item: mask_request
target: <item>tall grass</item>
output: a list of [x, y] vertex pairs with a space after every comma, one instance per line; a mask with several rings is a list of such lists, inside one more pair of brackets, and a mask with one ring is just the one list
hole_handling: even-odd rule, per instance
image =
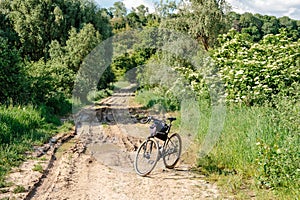
[[31, 150], [33, 145], [42, 144], [49, 139], [53, 133], [54, 127], [53, 125], [47, 123], [45, 118], [42, 116], [43, 110], [37, 110], [31, 106], [21, 107], [8, 107], [0, 106], [0, 188], [5, 186], [6, 184], [4, 180], [7, 173], [12, 167], [17, 166], [25, 159], [25, 152]]
[[[237, 106], [232, 105], [227, 107], [226, 118], [224, 127], [221, 135], [213, 151], [210, 153], [209, 157], [213, 157], [218, 163], [220, 169], [234, 170], [234, 169], [238, 168], [246, 174], [251, 169], [245, 167], [245, 163], [249, 163], [254, 161], [255, 157], [254, 153], [257, 147], [255, 146], [257, 140], [260, 136], [260, 131], [267, 122], [263, 116], [265, 112], [265, 109], [255, 107], [247, 108], [249, 107]], [[206, 113], [201, 121], [201, 126], [206, 127], [209, 122], [210, 118], [204, 117], [210, 115], [210, 113]], [[201, 130], [201, 128], [198, 137], [201, 144], [207, 132], [207, 129]], [[208, 109], [206, 112], [210, 112]]]
[[[277, 196], [283, 197], [289, 199], [300, 195], [300, 127], [299, 129], [300, 121], [300, 106], [299, 102], [292, 101], [285, 99], [281, 99], [271, 105], [255, 106], [249, 107], [238, 105], [228, 105], [225, 125], [221, 137], [211, 153], [205, 157], [198, 160], [198, 167], [207, 174], [216, 174], [224, 177], [235, 176], [240, 176], [240, 184], [245, 184], [250, 181], [256, 189], [262, 188], [267, 189], [272, 189]], [[200, 144], [205, 137], [206, 129], [199, 130], [199, 138]], [[206, 127], [209, 121], [208, 117], [201, 121], [201, 126]], [[209, 111], [203, 116], [209, 116]]]
[[[272, 103], [267, 103], [263, 105], [251, 106], [232, 104], [227, 105], [225, 123], [220, 137], [211, 152], [207, 155], [198, 159], [197, 162], [198, 170], [211, 178], [216, 179], [225, 189], [230, 191], [240, 199], [244, 199], [254, 194], [258, 199], [294, 199], [300, 195], [300, 102], [283, 97], [275, 99]], [[211, 108], [208, 100], [199, 100], [200, 125], [198, 131], [198, 135], [199, 153], [201, 150], [203, 141], [208, 132], [211, 115]], [[144, 91], [137, 95], [136, 100], [147, 108], [152, 106], [152, 102], [156, 102], [164, 96], [157, 96], [156, 92]], [[166, 100], [160, 100], [161, 103]]]

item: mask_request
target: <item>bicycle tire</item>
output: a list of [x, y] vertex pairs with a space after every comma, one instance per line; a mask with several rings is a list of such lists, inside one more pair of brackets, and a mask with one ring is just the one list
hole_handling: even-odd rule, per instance
[[173, 169], [178, 162], [179, 161], [182, 149], [182, 141], [180, 135], [176, 133], [174, 133], [174, 134], [170, 136], [164, 144], [164, 148], [163, 159], [165, 167], [169, 169]]
[[135, 159], [134, 166], [136, 173], [141, 176], [146, 176], [151, 173], [151, 172], [154, 168], [156, 165], [159, 158], [159, 146], [158, 142], [154, 139], [152, 138], [148, 138], [150, 139], [145, 140], [140, 146], [137, 151]]

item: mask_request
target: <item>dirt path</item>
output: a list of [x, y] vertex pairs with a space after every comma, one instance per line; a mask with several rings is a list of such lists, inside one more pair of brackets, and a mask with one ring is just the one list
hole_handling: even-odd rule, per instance
[[88, 199], [92, 200], [101, 199], [168, 199], [215, 199], [220, 198], [216, 186], [203, 180], [201, 176], [190, 172], [188, 164], [179, 163], [177, 168], [173, 170], [166, 170], [163, 165], [161, 160], [152, 173], [147, 177], [141, 177], [135, 174], [133, 166], [133, 159], [136, 149], [148, 133], [148, 125], [143, 125], [136, 123], [136, 119], [131, 117], [131, 113], [139, 109], [128, 105], [132, 94], [130, 89], [123, 89], [102, 102], [98, 105], [92, 106], [82, 111], [77, 117], [77, 133], [75, 137], [56, 154], [56, 159], [48, 172], [42, 180], [37, 185], [25, 199], [48, 200], [63, 200], [67, 199], [78, 200]]

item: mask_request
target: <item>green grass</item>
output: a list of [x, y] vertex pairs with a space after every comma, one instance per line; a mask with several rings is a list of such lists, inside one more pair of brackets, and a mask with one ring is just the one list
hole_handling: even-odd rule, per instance
[[130, 86], [131, 83], [129, 81], [122, 79], [114, 83], [114, 89], [116, 90], [124, 88]]
[[27, 190], [23, 187], [25, 186], [22, 186], [18, 185], [13, 191], [13, 193], [16, 193], [14, 194], [18, 193], [22, 193], [26, 191]]
[[43, 173], [43, 171], [44, 171], [42, 166], [40, 165], [42, 164], [35, 164], [33, 168], [32, 169], [33, 171], [37, 171], [38, 172]]
[[[228, 192], [237, 199], [247, 199], [254, 197], [257, 199], [293, 199], [300, 196], [300, 108], [300, 102], [284, 98], [279, 98], [271, 104], [256, 106], [249, 106], [233, 104], [226, 105], [226, 117], [224, 126], [220, 136], [212, 151], [204, 157], [198, 158], [196, 170], [205, 175], [208, 180], [216, 181], [222, 190]], [[202, 100], [199, 102], [200, 124], [198, 131], [198, 143], [200, 152], [205, 136], [207, 135], [211, 118], [211, 108], [208, 100]], [[157, 100], [163, 98], [154, 91], [140, 91], [136, 97], [136, 101], [147, 108], [151, 108], [153, 102], [158, 102]], [[178, 120], [184, 120], [179, 117]]]
[[139, 91], [135, 99], [137, 102], [138, 103], [142, 105], [146, 108], [150, 108], [154, 109], [159, 112], [160, 111], [174, 111], [179, 109], [179, 103], [175, 98], [167, 97], [166, 98], [165, 92], [156, 88], [150, 91], [148, 90], [143, 90]]
[[[239, 199], [245, 199], [245, 195], [249, 198], [254, 191], [256, 198], [267, 199], [294, 199], [295, 196], [300, 196], [300, 151], [299, 118], [300, 108], [298, 103], [286, 100], [280, 100], [274, 105], [254, 106], [250, 107], [234, 105], [227, 106], [226, 119], [222, 134], [213, 150], [206, 157], [198, 159], [198, 170], [210, 177], [214, 177], [222, 187], [234, 194]], [[199, 142], [201, 150], [201, 144], [207, 132], [207, 125], [210, 119], [210, 114], [207, 109], [207, 113], [202, 116], [209, 116], [201, 119], [201, 126], [206, 127], [199, 131]]]
[[87, 99], [91, 102], [96, 102], [101, 100], [107, 97], [112, 95], [113, 91], [109, 89], [101, 89], [103, 90], [95, 91], [91, 91], [88, 95]]
[[19, 165], [26, 159], [25, 152], [27, 151], [31, 151], [33, 145], [40, 145], [47, 141], [57, 130], [57, 125], [49, 124], [43, 114], [44, 111], [42, 109], [38, 110], [31, 106], [21, 107], [8, 107], [0, 106], [0, 188], [9, 185], [5, 181], [5, 177], [11, 168]]

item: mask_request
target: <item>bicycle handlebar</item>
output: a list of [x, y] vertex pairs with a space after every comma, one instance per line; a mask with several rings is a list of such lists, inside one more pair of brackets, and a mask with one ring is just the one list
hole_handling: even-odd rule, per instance
[[[152, 121], [162, 121], [162, 122], [165, 120], [160, 120], [155, 118], [152, 116], [148, 116], [146, 120], [146, 123], [150, 123]], [[166, 119], [170, 121], [170, 125], [171, 124], [173, 120], [174, 121], [178, 118], [173, 117], [170, 117]]]

